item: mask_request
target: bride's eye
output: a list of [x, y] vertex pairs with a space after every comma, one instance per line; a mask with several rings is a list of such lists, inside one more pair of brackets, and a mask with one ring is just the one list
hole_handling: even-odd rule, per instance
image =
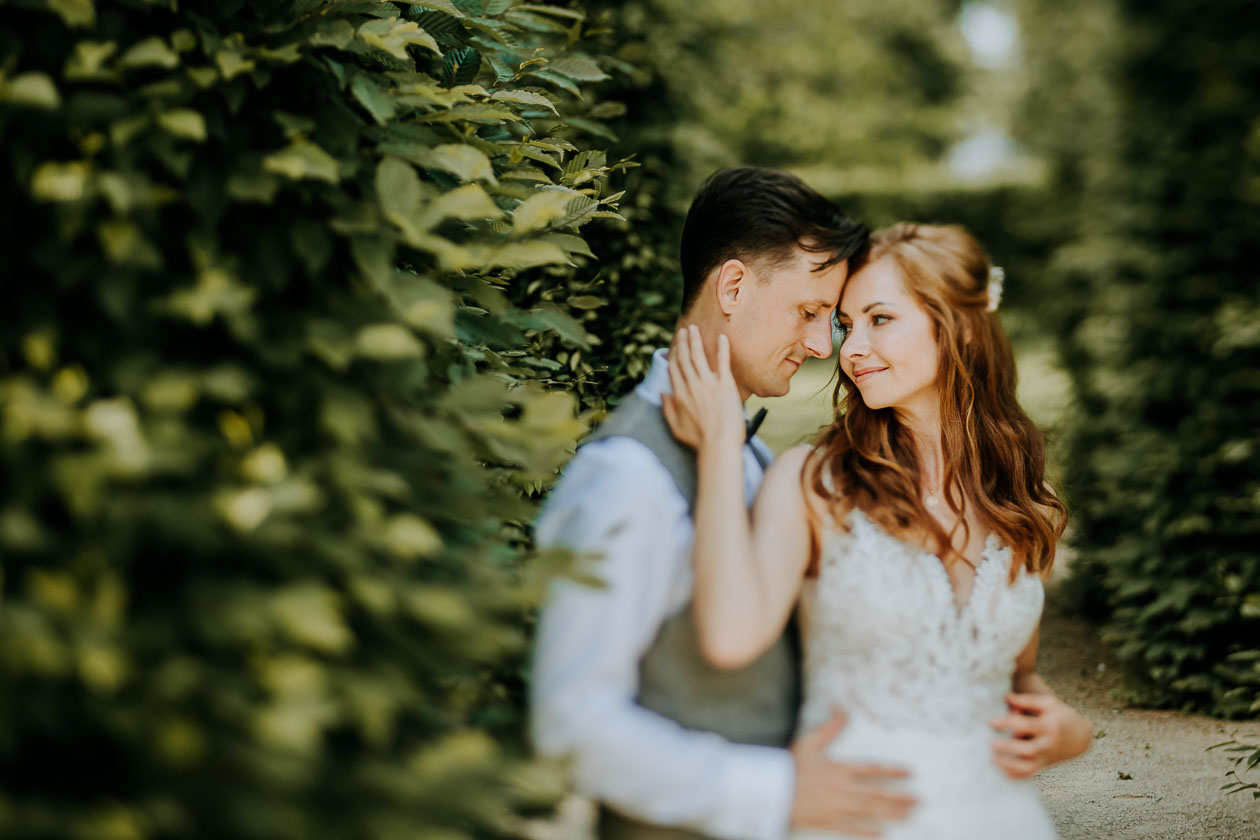
[[891, 321], [892, 317], [884, 314], [877, 314], [871, 317], [873, 325], [878, 326]]

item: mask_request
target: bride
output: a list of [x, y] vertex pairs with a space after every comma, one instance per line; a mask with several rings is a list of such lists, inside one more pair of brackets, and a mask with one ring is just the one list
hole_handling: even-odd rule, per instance
[[673, 395], [664, 401], [665, 416], [677, 438], [697, 449], [699, 488], [695, 509], [695, 620], [703, 652], [717, 666], [737, 667], [751, 661], [776, 639], [795, 612], [804, 644], [805, 698], [799, 728], [808, 731], [842, 708], [850, 722], [828, 748], [836, 760], [894, 762], [908, 768], [919, 805], [909, 820], [883, 835], [894, 840], [1038, 840], [1057, 836], [1030, 778], [1039, 768], [1084, 752], [1091, 737], [1082, 717], [1072, 738], [1050, 739], [1037, 720], [1058, 701], [1035, 670], [1043, 587], [1065, 520], [1065, 508], [1044, 482], [1044, 439], [1016, 402], [1013, 352], [994, 315], [1002, 278], [973, 237], [960, 227], [902, 224], [874, 234], [868, 254], [845, 284], [834, 319], [841, 339], [835, 420], [814, 446], [789, 450], [769, 468], [749, 522], [743, 508], [740, 449], [746, 432], [741, 401], [730, 372], [728, 341], [718, 336], [716, 370], [711, 369], [697, 328], [680, 331], [669, 357]]

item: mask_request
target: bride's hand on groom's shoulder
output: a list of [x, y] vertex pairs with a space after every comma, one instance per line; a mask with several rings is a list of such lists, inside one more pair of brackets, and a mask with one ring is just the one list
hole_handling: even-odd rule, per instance
[[725, 335], [717, 336], [716, 369], [710, 367], [701, 334], [697, 327], [689, 326], [678, 331], [670, 348], [668, 365], [672, 394], [662, 394], [663, 414], [675, 437], [681, 442], [698, 450], [704, 447], [738, 447], [743, 445], [745, 430], [742, 403], [731, 371], [729, 341]]
[[1009, 693], [1007, 697], [1008, 713], [989, 722], [991, 726], [1004, 734], [993, 743], [994, 761], [1007, 776], [1018, 779], [1030, 777], [1047, 766], [1076, 757], [1085, 752], [1093, 741], [1092, 726], [1086, 718], [1053, 694], [1029, 693]]

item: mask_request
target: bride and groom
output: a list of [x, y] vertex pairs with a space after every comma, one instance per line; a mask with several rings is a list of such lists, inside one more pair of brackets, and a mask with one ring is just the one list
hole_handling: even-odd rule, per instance
[[[906, 840], [1052, 838], [1056, 835], [1030, 779], [1041, 767], [1082, 753], [1091, 739], [1089, 722], [1057, 699], [1034, 669], [1045, 574], [1063, 526], [1064, 509], [1045, 484], [1042, 437], [1014, 401], [1014, 358], [994, 314], [993, 270], [981, 247], [962, 228], [901, 224], [873, 235], [799, 180], [774, 170], [735, 168], [716, 172], [695, 196], [683, 233], [684, 310], [672, 349], [656, 351], [649, 374], [577, 451], [537, 521], [537, 540], [585, 554], [602, 587], [558, 579], [540, 617], [533, 675], [533, 731], [541, 752], [570, 756], [578, 789], [600, 803], [599, 835], [610, 840], [713, 837], [731, 840], [773, 840], [786, 836], [881, 836]], [[839, 338], [836, 419], [813, 446], [793, 449], [776, 459], [745, 425], [746, 397], [782, 395], [805, 358], [829, 356]]]

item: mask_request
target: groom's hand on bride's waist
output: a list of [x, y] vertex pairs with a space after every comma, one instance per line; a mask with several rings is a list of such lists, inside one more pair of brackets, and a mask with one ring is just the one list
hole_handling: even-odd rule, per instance
[[1009, 777], [1018, 779], [1032, 776], [1046, 766], [1078, 756], [1088, 748], [1092, 740], [1092, 726], [1089, 721], [1053, 694], [1029, 693], [1009, 693], [1006, 698], [1009, 713], [989, 722], [992, 727], [1002, 733], [993, 743], [994, 762]]
[[829, 722], [800, 737], [791, 748], [796, 770], [796, 784], [791, 823], [796, 828], [816, 828], [855, 836], [880, 837], [888, 824], [904, 820], [916, 802], [914, 798], [900, 791], [897, 783], [909, 775], [904, 769], [872, 764], [847, 764], [834, 761], [825, 754], [827, 746], [845, 726], [846, 718], [843, 712], [837, 712]]

